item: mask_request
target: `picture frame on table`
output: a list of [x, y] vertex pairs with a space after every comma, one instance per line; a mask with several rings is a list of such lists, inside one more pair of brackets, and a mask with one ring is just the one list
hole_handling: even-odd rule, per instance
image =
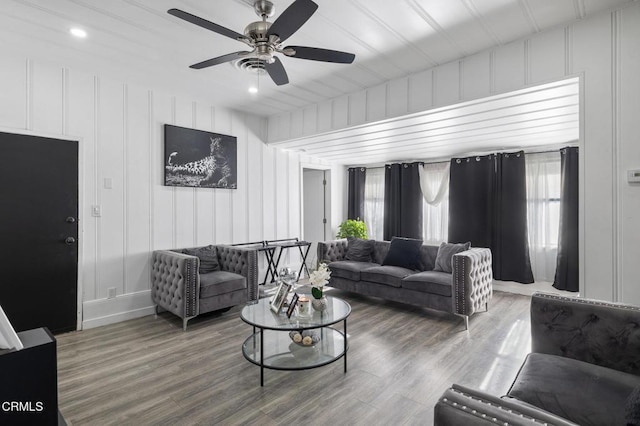
[[291, 284], [285, 283], [286, 282], [281, 282], [278, 287], [276, 292], [270, 302], [270, 308], [274, 313], [279, 314], [286, 300], [288, 293], [292, 287]]
[[290, 318], [293, 313], [297, 304], [298, 300], [299, 297], [297, 293], [294, 293], [290, 302], [286, 313], [288, 318]]

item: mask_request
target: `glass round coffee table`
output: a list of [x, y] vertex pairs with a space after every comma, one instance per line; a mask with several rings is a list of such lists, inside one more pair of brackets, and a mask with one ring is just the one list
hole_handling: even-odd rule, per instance
[[[322, 312], [313, 311], [309, 317], [303, 317], [293, 314], [289, 319], [284, 312], [277, 314], [270, 310], [269, 298], [261, 299], [255, 304], [246, 305], [241, 312], [241, 319], [253, 327], [253, 334], [248, 337], [243, 344], [242, 349], [243, 355], [249, 362], [260, 366], [260, 384], [264, 385], [264, 368], [278, 370], [302, 370], [320, 367], [344, 357], [344, 372], [347, 373], [347, 352], [348, 348], [347, 329], [347, 318], [351, 311], [350, 305], [345, 301], [337, 297], [327, 296], [327, 309]], [[289, 337], [289, 331], [313, 330], [321, 338], [318, 342], [307, 346], [296, 343]], [[330, 326], [343, 321], [342, 332]]]

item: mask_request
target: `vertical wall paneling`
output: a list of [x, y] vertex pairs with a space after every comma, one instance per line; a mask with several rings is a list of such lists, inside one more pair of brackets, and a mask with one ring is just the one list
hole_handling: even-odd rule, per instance
[[248, 216], [247, 207], [247, 195], [249, 190], [247, 176], [247, 155], [248, 151], [247, 146], [248, 128], [241, 123], [246, 122], [245, 115], [239, 112], [233, 112], [231, 116], [232, 120], [231, 130], [233, 135], [237, 138], [237, 189], [229, 189], [230, 195], [232, 196], [233, 216], [232, 224], [233, 228], [233, 243], [248, 242], [248, 237], [247, 220]]
[[324, 132], [328, 131], [332, 129], [332, 113], [333, 111], [332, 106], [332, 102], [333, 101], [330, 100], [319, 103], [317, 109], [317, 132]]
[[5, 57], [0, 63], [0, 121], [3, 126], [20, 129], [25, 129], [29, 128], [27, 124], [27, 104], [28, 94], [27, 84], [28, 70], [28, 61], [16, 59], [8, 60]]
[[318, 123], [317, 119], [318, 115], [317, 110], [318, 109], [317, 105], [311, 105], [303, 109], [303, 134], [306, 135], [314, 134], [317, 130]]
[[367, 91], [360, 91], [349, 95], [349, 125], [353, 126], [363, 124], [366, 122], [366, 115], [367, 95]]
[[499, 48], [494, 51], [494, 90], [498, 93], [506, 92], [522, 88], [525, 84], [525, 67], [524, 60], [525, 56], [524, 47], [525, 42], [521, 41], [508, 44]]
[[[122, 217], [123, 225], [122, 232], [123, 236], [122, 241], [122, 274], [122, 293], [127, 293], [129, 285], [127, 270], [127, 262], [129, 254], [128, 241], [129, 233], [128, 208], [129, 206], [128, 201], [130, 189], [128, 177], [129, 157], [127, 150], [129, 142], [128, 137], [129, 126], [128, 121], [128, 87], [125, 83], [122, 87], [123, 102], [122, 109], [122, 119], [123, 123], [122, 130], [122, 161], [123, 165], [122, 170], [122, 210]], [[105, 182], [105, 188], [107, 187]]]
[[[212, 219], [214, 190], [203, 188], [201, 189], [194, 189], [195, 194], [194, 199], [194, 234], [195, 246], [202, 246], [212, 244], [214, 240], [214, 222]], [[202, 103], [194, 103], [194, 128], [208, 132], [212, 132], [212, 113], [210, 107]]]
[[78, 205], [83, 220], [78, 222], [82, 247], [81, 279], [83, 284], [83, 297], [88, 300], [95, 298], [97, 253], [97, 227], [99, 218], [91, 217], [91, 205], [96, 203], [97, 192], [96, 163], [97, 156], [95, 140], [96, 123], [95, 94], [95, 85], [94, 76], [70, 71], [67, 78], [68, 82], [66, 91], [68, 118], [67, 132], [71, 135], [82, 135], [80, 163], [80, 174], [83, 178], [81, 194], [84, 204]]
[[290, 129], [290, 138], [297, 138], [303, 136], [304, 122], [304, 109], [297, 109], [291, 112]]
[[[153, 91], [147, 89], [147, 109], [148, 113], [146, 127], [147, 125], [147, 137], [148, 179], [147, 183], [148, 197], [148, 204], [149, 208], [148, 215], [148, 230], [149, 234], [148, 247], [149, 254], [153, 251], [155, 246], [154, 229], [154, 218], [155, 214], [154, 207], [154, 198], [155, 190], [154, 186], [155, 178], [154, 170], [159, 166], [155, 163], [156, 157], [156, 147], [154, 135], [155, 126], [153, 118], [154, 116], [154, 108]], [[162, 163], [160, 163], [160, 167], [162, 167]]]
[[565, 58], [566, 50], [565, 46], [566, 38], [566, 32], [565, 28], [559, 28], [554, 30], [542, 33], [533, 38], [529, 42], [529, 59], [530, 79], [529, 84], [536, 84], [550, 81], [566, 74], [566, 62]]
[[626, 9], [619, 23], [620, 48], [619, 53], [619, 102], [618, 121], [621, 125], [619, 134], [620, 142], [618, 179], [621, 187], [620, 196], [620, 238], [622, 242], [621, 248], [618, 254], [623, 261], [619, 281], [624, 283], [621, 289], [620, 300], [640, 306], [640, 285], [638, 285], [637, 260], [640, 256], [640, 250], [638, 246], [638, 235], [640, 235], [640, 185], [628, 183], [626, 175], [627, 171], [640, 168], [640, 122], [637, 118], [640, 110], [640, 81], [638, 77], [640, 73], [640, 56], [637, 52], [640, 44], [640, 7]]
[[585, 296], [603, 300], [613, 300], [613, 244], [612, 191], [615, 172], [612, 169], [612, 136], [613, 132], [612, 113], [612, 39], [611, 14], [606, 14], [575, 23], [573, 31], [573, 62], [575, 70], [585, 70], [584, 83], [584, 132], [581, 156], [584, 156], [585, 176], [583, 184], [585, 188], [584, 212], [586, 233], [585, 256]]
[[178, 248], [174, 242], [175, 237], [174, 233], [175, 223], [173, 196], [173, 187], [164, 186], [164, 166], [167, 161], [164, 150], [164, 124], [173, 124], [173, 104], [172, 97], [162, 92], [154, 91], [152, 95], [153, 125], [153, 143], [155, 155], [151, 164], [154, 174], [152, 184], [154, 189], [153, 200], [153, 229], [154, 249], [165, 249]]
[[433, 98], [432, 92], [433, 88], [432, 80], [433, 76], [433, 70], [429, 69], [409, 77], [409, 112], [416, 112], [426, 110], [433, 106], [432, 100]]
[[490, 64], [491, 56], [490, 52], [485, 51], [481, 53], [468, 57], [463, 60], [463, 67], [461, 92], [463, 100], [471, 100], [489, 96], [491, 93], [491, 68]]
[[[215, 224], [216, 244], [229, 244], [233, 242], [233, 213], [232, 196], [231, 191], [236, 191], [231, 189], [221, 189], [212, 189], [215, 194]], [[215, 113], [215, 132], [227, 135], [238, 136], [233, 134], [231, 127], [231, 115], [228, 110], [221, 108], [216, 108]]]
[[386, 84], [382, 84], [374, 87], [367, 90], [367, 122], [374, 122], [382, 120], [386, 118], [387, 114], [386, 107], [387, 109], [387, 91]]
[[449, 105], [458, 102], [460, 99], [460, 72], [459, 61], [455, 61], [443, 65], [437, 68], [434, 72], [435, 89], [434, 91], [435, 105], [440, 106]]
[[151, 209], [149, 178], [151, 174], [151, 158], [149, 154], [150, 129], [149, 92], [144, 88], [130, 84], [127, 88], [126, 121], [125, 171], [126, 181], [126, 200], [125, 259], [126, 293], [139, 292], [150, 288], [150, 241], [151, 231], [149, 226]]
[[387, 92], [386, 96], [387, 102], [387, 117], [398, 117], [407, 114], [408, 102], [408, 77], [402, 78], [390, 81], [387, 85]]
[[31, 108], [32, 112], [31, 129], [37, 132], [49, 134], [62, 134], [63, 112], [63, 75], [62, 68], [57, 66], [47, 64], [40, 62], [33, 63], [32, 86], [32, 103]]
[[263, 201], [265, 197], [263, 187], [263, 152], [264, 146], [258, 134], [257, 128], [260, 124], [259, 119], [252, 117], [248, 117], [249, 123], [247, 141], [247, 181], [248, 189], [247, 193], [248, 231], [248, 241], [258, 241], [263, 239], [264, 231], [264, 224], [263, 217], [266, 211]]
[[[124, 147], [123, 143], [124, 127], [123, 113], [124, 103], [124, 92], [122, 83], [106, 79], [100, 79], [98, 137], [97, 141], [100, 167], [99, 184], [98, 184], [102, 206], [100, 245], [100, 279], [97, 297], [102, 298], [106, 297], [108, 288], [116, 288], [117, 294], [125, 293], [123, 280], [124, 272], [123, 260], [124, 234], [124, 177]], [[111, 188], [108, 188], [107, 179], [111, 181]]]
[[[175, 234], [174, 247], [181, 248], [195, 246], [194, 231], [194, 188], [180, 187], [174, 187]], [[178, 126], [189, 128], [193, 128], [193, 106], [191, 100], [183, 97], [173, 97], [174, 119], [174, 124]]]
[[621, 194], [620, 176], [625, 174], [619, 172], [622, 161], [621, 156], [621, 131], [622, 127], [620, 109], [621, 111], [621, 39], [622, 23], [620, 10], [611, 13], [611, 49], [612, 55], [611, 68], [612, 85], [611, 83], [612, 99], [612, 168], [614, 175], [612, 181], [613, 186], [612, 190], [613, 196], [612, 208], [613, 230], [613, 251], [612, 256], [614, 264], [613, 271], [613, 301], [619, 301], [624, 291], [624, 284], [621, 279], [623, 275], [622, 268], [624, 261], [623, 248], [620, 244], [624, 237], [623, 206], [620, 206]]
[[349, 96], [343, 96], [333, 100], [332, 113], [332, 128], [343, 128], [348, 126], [349, 120]]

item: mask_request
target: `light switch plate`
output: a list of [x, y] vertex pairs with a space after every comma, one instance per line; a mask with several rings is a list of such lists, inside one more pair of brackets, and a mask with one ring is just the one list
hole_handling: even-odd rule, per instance
[[92, 205], [92, 209], [91, 212], [93, 217], [101, 217], [101, 206], [99, 205]]
[[640, 183], [640, 169], [637, 169], [633, 170], [628, 170], [627, 174], [629, 183]]
[[108, 178], [104, 178], [104, 188], [107, 189], [112, 189], [113, 187], [113, 180], [114, 179], [106, 177]]

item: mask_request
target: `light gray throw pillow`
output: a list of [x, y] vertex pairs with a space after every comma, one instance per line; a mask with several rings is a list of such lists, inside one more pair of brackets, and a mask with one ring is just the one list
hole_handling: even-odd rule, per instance
[[443, 242], [439, 247], [435, 262], [434, 271], [439, 271], [448, 273], [452, 273], [452, 257], [456, 254], [468, 250], [472, 244], [469, 242], [456, 244]]

